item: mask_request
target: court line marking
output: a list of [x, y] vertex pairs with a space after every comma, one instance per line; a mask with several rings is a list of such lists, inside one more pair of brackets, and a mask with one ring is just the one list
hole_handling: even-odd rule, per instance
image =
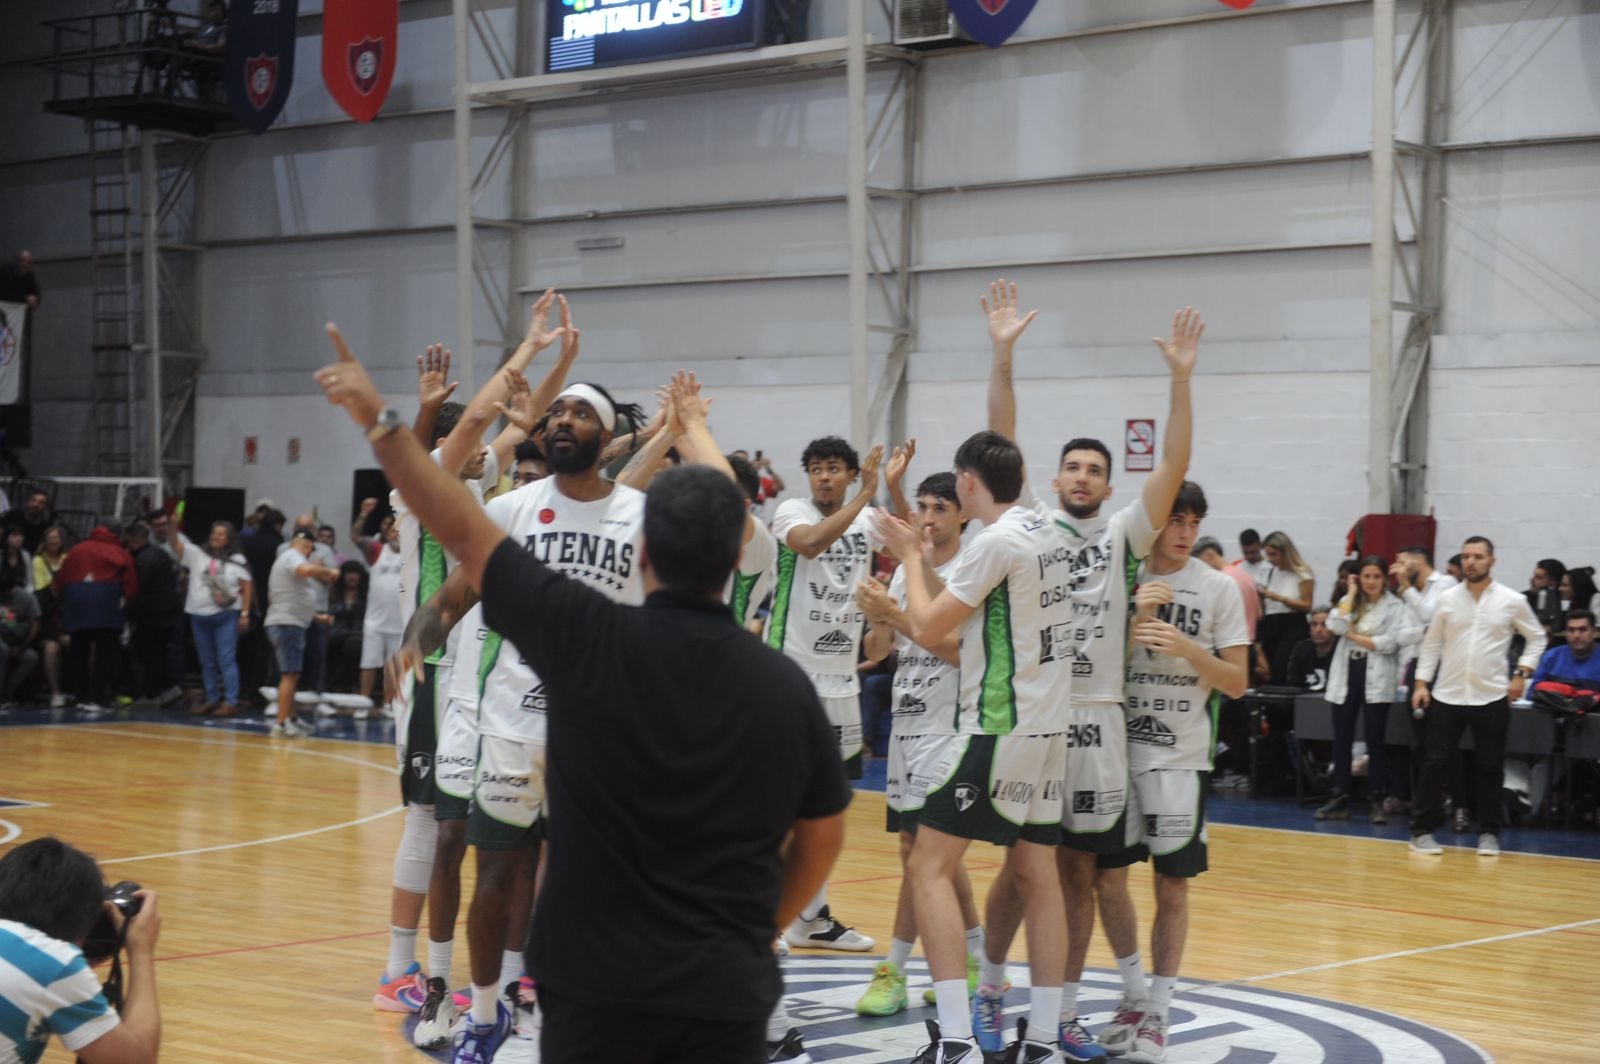
[[[192, 736], [159, 734], [141, 731], [121, 730], [94, 722], [36, 725], [31, 727], [59, 730], [76, 730], [89, 726], [94, 733], [197, 745], [219, 746], [237, 749], [268, 750], [284, 750], [288, 752], [345, 762], [379, 770], [397, 776], [401, 773], [399, 768], [360, 758], [297, 746], [264, 745], [258, 742], [228, 742]], [[166, 728], [182, 728], [188, 726], [167, 722], [138, 722]], [[268, 737], [245, 732], [230, 732], [241, 737], [263, 739]]]
[[0, 820], [0, 824], [5, 830], [4, 834], [0, 834], [0, 844], [4, 844], [18, 837], [21, 832], [21, 828], [17, 825], [9, 821], [4, 820]]
[[240, 841], [170, 852], [100, 860], [99, 864], [104, 865], [139, 862], [158, 859], [184, 857], [209, 853], [235, 850], [304, 838], [360, 825], [389, 816], [404, 809], [405, 805], [397, 805], [391, 808], [356, 819], [340, 823], [262, 839]]
[[[1208, 819], [1205, 826], [1209, 828], [1234, 828], [1243, 830], [1288, 833], [1303, 835], [1326, 839], [1349, 839], [1361, 842], [1376, 843], [1391, 845], [1408, 845], [1408, 840], [1343, 834], [1302, 829], [1235, 823]], [[1503, 850], [1502, 857], [1526, 857], [1596, 863], [1600, 863], [1600, 857], [1589, 857], [1577, 855], [1551, 854], [1519, 850]], [[1443, 844], [1445, 849], [1475, 853], [1476, 845]]]
[[1369, 963], [1417, 956], [1550, 934], [1600, 924], [1600, 917], [1476, 939], [1416, 948], [1314, 965], [1290, 970], [1211, 983], [1200, 989], [1218, 988], [1287, 978]]

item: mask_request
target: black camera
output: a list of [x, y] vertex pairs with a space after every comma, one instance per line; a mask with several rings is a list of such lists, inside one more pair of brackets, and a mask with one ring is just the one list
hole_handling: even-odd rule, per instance
[[[102, 910], [84, 943], [83, 952], [91, 962], [102, 960], [116, 955], [122, 946], [123, 934], [117, 927], [110, 914]], [[143, 900], [135, 895], [142, 887], [134, 881], [122, 881], [107, 889], [106, 897], [120, 912], [125, 922], [138, 914]]]

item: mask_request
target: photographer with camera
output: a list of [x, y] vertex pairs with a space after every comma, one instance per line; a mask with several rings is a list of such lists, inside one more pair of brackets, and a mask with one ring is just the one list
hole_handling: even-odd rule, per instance
[[[141, 1064], [158, 1060], [161, 1023], [155, 985], [154, 954], [160, 926], [156, 894], [125, 882], [108, 891], [97, 863], [86, 854], [52, 836], [27, 842], [0, 858], [0, 1004], [0, 1064], [32, 1064], [41, 1058], [51, 1033], [87, 1064]], [[121, 992], [119, 968], [114, 968], [112, 979], [104, 990], [89, 964], [114, 957], [124, 947], [128, 953], [129, 975], [125, 997]]]

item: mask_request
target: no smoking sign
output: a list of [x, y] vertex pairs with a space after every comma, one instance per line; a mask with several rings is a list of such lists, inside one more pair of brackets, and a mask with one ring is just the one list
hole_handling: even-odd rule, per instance
[[1125, 448], [1125, 470], [1129, 472], [1148, 472], [1153, 470], [1156, 433], [1156, 420], [1151, 419], [1128, 419], [1126, 423]]

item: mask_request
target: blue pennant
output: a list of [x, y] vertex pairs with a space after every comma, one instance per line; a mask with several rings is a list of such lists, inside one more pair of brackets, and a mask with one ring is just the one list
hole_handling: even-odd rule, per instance
[[1038, 0], [949, 0], [949, 8], [965, 31], [976, 40], [991, 48], [999, 47], [1017, 31], [1033, 9]]

